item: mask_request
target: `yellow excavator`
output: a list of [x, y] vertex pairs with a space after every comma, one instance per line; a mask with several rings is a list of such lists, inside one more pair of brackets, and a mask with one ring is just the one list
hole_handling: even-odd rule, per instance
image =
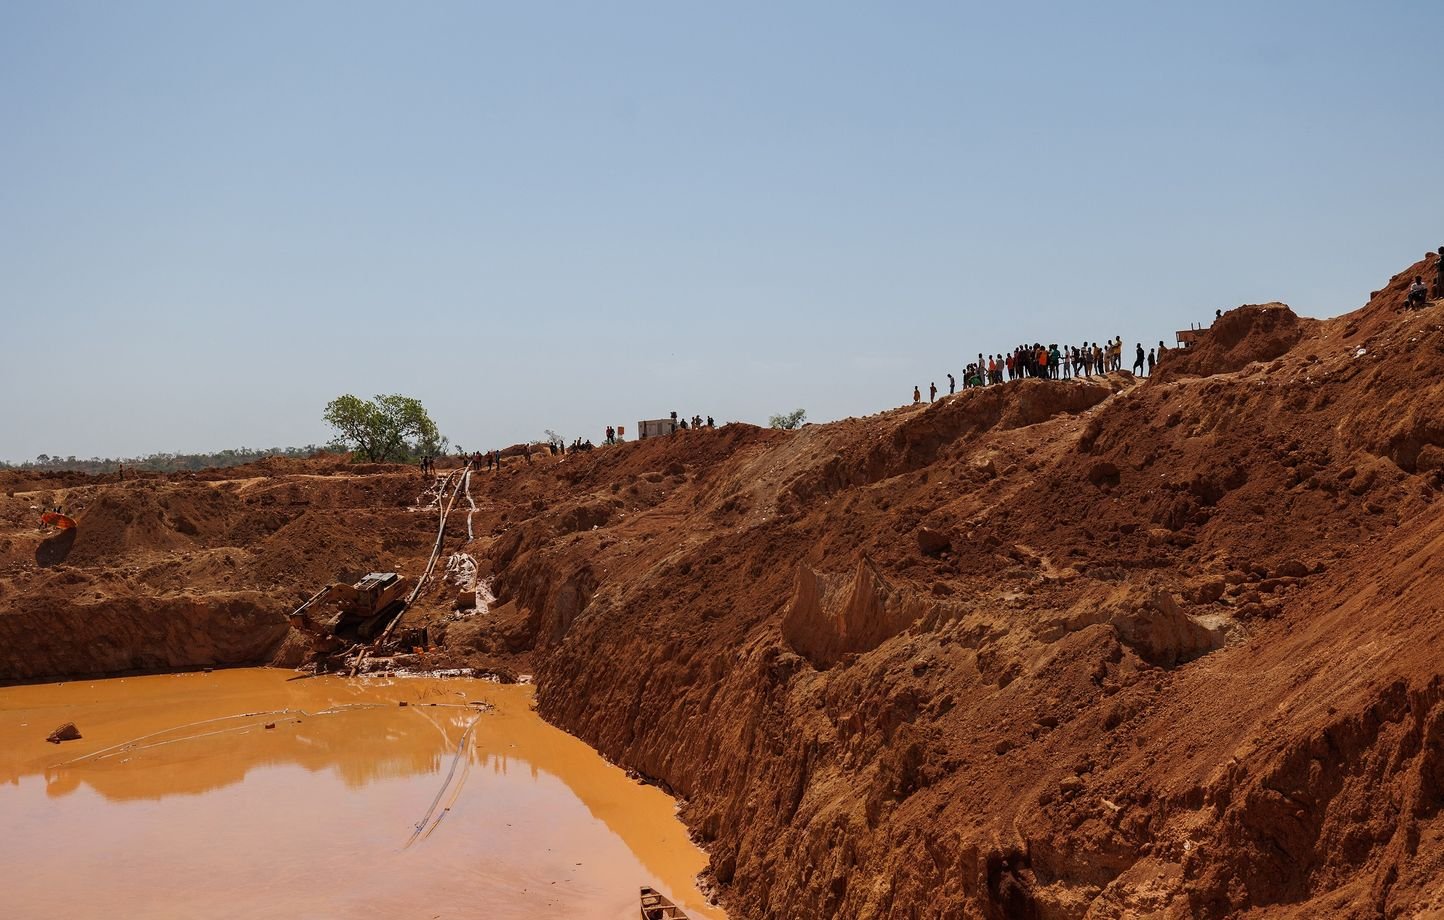
[[354, 584], [336, 583], [323, 588], [290, 614], [290, 625], [309, 636], [317, 660], [358, 644], [371, 641], [406, 607], [408, 590], [413, 586], [413, 580], [391, 572], [374, 572], [366, 575]]

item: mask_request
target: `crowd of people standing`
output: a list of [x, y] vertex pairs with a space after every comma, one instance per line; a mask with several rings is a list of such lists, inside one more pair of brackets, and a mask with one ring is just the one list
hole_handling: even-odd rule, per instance
[[[988, 355], [978, 354], [976, 360], [967, 364], [962, 381], [964, 389], [997, 385], [1026, 378], [1051, 379], [1067, 379], [1089, 377], [1123, 370], [1124, 340], [1119, 336], [1100, 344], [1096, 342], [1061, 347], [1056, 344], [1019, 345], [1010, 352]], [[1134, 374], [1140, 376], [1151, 374], [1169, 350], [1162, 340], [1156, 347], [1145, 350], [1141, 343], [1136, 343], [1131, 368]], [[947, 376], [949, 395], [956, 392], [957, 380], [950, 372]], [[929, 401], [936, 399], [938, 391], [936, 383], [930, 383]], [[913, 402], [920, 402], [922, 398], [921, 388], [914, 386]]]

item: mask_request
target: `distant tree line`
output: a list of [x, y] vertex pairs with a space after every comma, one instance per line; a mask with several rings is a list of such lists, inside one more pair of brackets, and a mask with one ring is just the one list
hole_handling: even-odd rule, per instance
[[78, 458], [72, 455], [65, 457], [41, 454], [31, 461], [16, 463], [0, 462], [0, 469], [80, 472], [92, 474], [115, 473], [122, 463], [130, 470], [168, 473], [237, 466], [271, 457], [308, 458], [327, 450], [315, 444], [302, 447], [276, 447], [261, 449], [244, 447], [211, 453], [177, 453], [161, 452], [142, 457], [116, 458]]

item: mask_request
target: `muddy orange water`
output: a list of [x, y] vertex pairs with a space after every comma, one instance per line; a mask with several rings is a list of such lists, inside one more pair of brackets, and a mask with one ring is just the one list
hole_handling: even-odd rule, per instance
[[[706, 858], [690, 841], [667, 795], [629, 779], [581, 742], [541, 721], [530, 709], [531, 689], [468, 680], [296, 678], [292, 671], [230, 671], [0, 688], [0, 918], [350, 918], [637, 918], [637, 887], [648, 883], [668, 894], [697, 918], [723, 918], [706, 904], [693, 883]], [[67, 720], [75, 722], [84, 738], [54, 746], [43, 738]]]

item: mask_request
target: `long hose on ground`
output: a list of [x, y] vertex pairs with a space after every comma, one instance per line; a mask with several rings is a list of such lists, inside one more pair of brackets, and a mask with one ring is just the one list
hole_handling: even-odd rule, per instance
[[[461, 471], [445, 505], [440, 511], [437, 533], [433, 548], [427, 563], [413, 590], [402, 606], [382, 633], [376, 640], [366, 646], [362, 647], [350, 672], [350, 676], [356, 676], [370, 653], [387, 642], [396, 626], [409, 608], [415, 601], [431, 576], [437, 563], [444, 539], [446, 523], [464, 484], [468, 482], [471, 466], [469, 461]], [[448, 473], [442, 488], [443, 493], [455, 473]]]
[[[413, 832], [403, 848], [408, 848], [420, 838], [424, 839], [442, 820], [455, 802], [470, 766], [470, 758], [465, 756], [476, 725], [480, 718], [479, 713], [467, 726], [462, 735], [453, 754], [450, 767], [447, 774], [422, 819], [413, 826]], [[440, 815], [432, 822], [436, 810], [448, 788], [452, 788], [453, 793], [449, 802]], [[453, 786], [452, 781], [459, 763], [464, 761], [466, 765], [462, 780]]]

